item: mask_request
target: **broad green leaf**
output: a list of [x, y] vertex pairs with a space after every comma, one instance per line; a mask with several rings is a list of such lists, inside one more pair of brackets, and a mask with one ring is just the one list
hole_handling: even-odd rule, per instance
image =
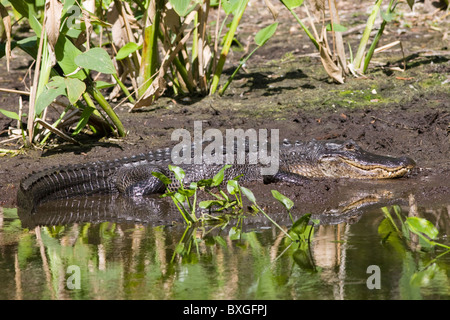
[[284, 5], [289, 9], [293, 9], [297, 7], [301, 6], [304, 0], [281, 0]]
[[19, 115], [15, 112], [2, 109], [0, 109], [0, 113], [1, 113], [7, 117], [15, 120], [20, 120], [19, 117]]
[[184, 170], [181, 168], [177, 166], [169, 165], [169, 170], [173, 172], [174, 173], [177, 180], [181, 182], [184, 180], [185, 174]]
[[207, 201], [202, 201], [199, 203], [199, 207], [203, 209], [208, 209], [212, 207], [213, 206], [223, 207], [224, 203], [224, 201], [216, 200], [205, 200]]
[[436, 238], [439, 232], [438, 231], [431, 222], [423, 218], [415, 217], [408, 217], [405, 222], [408, 227], [411, 231], [416, 233], [419, 232], [424, 234], [428, 236], [429, 238], [434, 239]]
[[255, 42], [258, 46], [262, 46], [272, 37], [276, 30], [278, 25], [278, 22], [276, 22], [264, 28], [259, 31], [258, 32], [255, 37]]
[[222, 7], [225, 12], [227, 15], [232, 13], [235, 15], [240, 3], [240, 0], [223, 0], [222, 3]]
[[118, 52], [116, 56], [116, 60], [121, 60], [129, 56], [129, 54], [130, 54], [136, 51], [140, 48], [140, 46], [133, 42], [129, 42], [123, 46]]
[[195, 191], [196, 190], [190, 189], [179, 189], [178, 192], [185, 197], [188, 198], [194, 195]]
[[186, 197], [182, 194], [178, 192], [176, 192], [173, 197], [179, 202], [182, 203], [186, 200]]
[[170, 3], [173, 7], [177, 14], [181, 17], [183, 17], [189, 13], [188, 9], [191, 1], [187, 0], [169, 0]]
[[65, 78], [65, 83], [67, 91], [67, 96], [71, 104], [75, 104], [80, 98], [83, 93], [85, 92], [86, 88], [86, 87], [85, 83], [78, 79], [74, 78]]
[[214, 187], [218, 186], [223, 182], [224, 176], [224, 171], [232, 166], [233, 165], [226, 165], [213, 177], [212, 181], [213, 179], [211, 186]]
[[46, 107], [52, 103], [55, 98], [61, 95], [66, 95], [66, 86], [64, 78], [58, 76], [52, 78], [52, 81], [47, 84], [44, 89], [42, 93], [38, 96], [35, 107], [35, 113], [38, 115], [42, 113]]
[[97, 71], [101, 73], [110, 74], [115, 74], [116, 70], [111, 59], [105, 49], [99, 48], [93, 48], [79, 55], [75, 59], [75, 63], [80, 67], [88, 69]]
[[227, 183], [227, 190], [230, 195], [234, 195], [234, 194], [238, 193], [239, 190], [239, 186], [237, 181], [235, 180], [229, 180]]
[[251, 190], [248, 189], [244, 187], [240, 187], [242, 192], [249, 200], [250, 201], [255, 204], [256, 204], [256, 197], [255, 199], [254, 195]]
[[287, 210], [290, 210], [294, 205], [293, 201], [287, 197], [280, 193], [276, 190], [271, 190], [273, 197], [279, 201]]
[[170, 180], [167, 176], [160, 172], [154, 171], [156, 172], [152, 172], [151, 174], [160, 180], [166, 185], [168, 185], [172, 183], [171, 178]]
[[[77, 70], [78, 66], [75, 61], [77, 56], [83, 53], [73, 44], [73, 43], [64, 36], [60, 36], [55, 46], [55, 53], [58, 64], [62, 69], [64, 74], [71, 74]], [[87, 77], [81, 69], [80, 71], [70, 77], [74, 78], [78, 78], [83, 80]]]
[[[347, 28], [346, 27], [336, 23], [333, 23], [333, 30], [336, 32], [343, 32], [347, 31]], [[331, 24], [329, 24], [326, 26], [326, 30], [328, 31], [332, 31]]]

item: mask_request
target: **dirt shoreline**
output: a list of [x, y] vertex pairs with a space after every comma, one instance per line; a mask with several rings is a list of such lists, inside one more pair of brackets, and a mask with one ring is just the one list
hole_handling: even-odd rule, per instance
[[[153, 106], [131, 113], [123, 106], [115, 109], [129, 134], [125, 139], [106, 138], [95, 140], [82, 137], [83, 147], [65, 143], [46, 146], [43, 150], [27, 150], [16, 156], [4, 156], [0, 158], [0, 206], [14, 206], [19, 181], [32, 172], [52, 166], [119, 158], [174, 145], [170, 135], [175, 129], [182, 128], [192, 131], [195, 120], [203, 120], [203, 130], [214, 128], [224, 130], [229, 128], [280, 129], [280, 138], [304, 140], [319, 139], [353, 139], [365, 149], [375, 153], [397, 156], [406, 155], [417, 161], [418, 168], [410, 178], [408, 185], [425, 186], [421, 192], [423, 199], [446, 199], [450, 193], [450, 56], [447, 41], [440, 32], [416, 21], [410, 29], [400, 33], [398, 23], [389, 24], [380, 45], [399, 39], [403, 42], [407, 66], [406, 72], [395, 72], [388, 68], [403, 63], [402, 55], [397, 47], [377, 56], [378, 65], [371, 65], [367, 78], [348, 78], [343, 85], [334, 84], [327, 78], [319, 58], [311, 54], [313, 49], [300, 31], [293, 31], [289, 24], [296, 25], [287, 12], [281, 10], [279, 36], [270, 41], [249, 60], [247, 68], [238, 75], [224, 97], [163, 97]], [[10, 74], [2, 73], [2, 87], [23, 90], [22, 78], [31, 60], [19, 55], [13, 58]], [[1, 109], [17, 111], [18, 96], [14, 94], [0, 93]], [[253, 7], [245, 17], [251, 19], [258, 16], [256, 27], [270, 21], [270, 12]], [[0, 141], [7, 139], [7, 129], [17, 123], [0, 114]], [[232, 72], [242, 53], [237, 52], [230, 56], [224, 78]], [[360, 3], [361, 14], [350, 14], [351, 25], [362, 24], [365, 20], [364, 5]], [[241, 35], [254, 33], [255, 24], [243, 19]], [[345, 35], [350, 43], [357, 42], [359, 33]], [[3, 144], [2, 148], [18, 149], [18, 144]], [[0, 61], [0, 70], [6, 70], [5, 59]], [[302, 190], [295, 190], [291, 194], [298, 197]], [[253, 41], [242, 38], [243, 43]], [[440, 26], [445, 29], [447, 21]], [[28, 105], [25, 98], [24, 109]]]
[[[427, 192], [441, 194], [443, 198], [450, 193], [450, 152], [449, 135], [447, 129], [450, 117], [447, 101], [442, 100], [442, 105], [425, 111], [420, 111], [420, 103], [402, 108], [392, 108], [389, 112], [385, 110], [338, 110], [322, 114], [319, 119], [316, 115], [299, 111], [288, 120], [272, 121], [268, 119], [256, 119], [241, 117], [211, 116], [193, 107], [194, 111], [187, 120], [175, 120], [174, 111], [156, 116], [152, 122], [147, 118], [156, 114], [123, 114], [125, 122], [133, 123], [134, 130], [130, 132], [129, 137], [121, 141], [97, 142], [84, 147], [64, 144], [55, 149], [41, 150], [30, 150], [23, 154], [13, 157], [5, 157], [1, 158], [0, 203], [4, 206], [15, 205], [15, 195], [20, 180], [33, 171], [53, 166], [119, 158], [177, 144], [169, 139], [174, 128], [184, 127], [192, 132], [193, 121], [202, 119], [202, 112], [204, 117], [203, 129], [214, 128], [224, 129], [231, 128], [280, 129], [280, 139], [286, 138], [303, 140], [320, 139], [353, 139], [368, 151], [396, 156], [406, 155], [411, 157], [417, 162], [418, 167], [411, 176], [411, 184], [423, 183], [433, 177], [433, 186]], [[184, 114], [185, 107], [178, 107], [178, 111]], [[298, 198], [300, 190], [291, 194]], [[227, 119], [226, 123], [218, 124], [223, 118]], [[424, 194], [424, 199], [432, 195]], [[152, 134], [145, 134], [148, 129]]]

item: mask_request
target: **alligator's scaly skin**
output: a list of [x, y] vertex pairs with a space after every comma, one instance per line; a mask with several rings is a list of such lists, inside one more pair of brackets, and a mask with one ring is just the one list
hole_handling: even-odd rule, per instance
[[[171, 157], [171, 149], [166, 149], [117, 160], [55, 167], [31, 174], [21, 182], [18, 194], [18, 203], [20, 207], [33, 208], [46, 200], [101, 193], [119, 193], [131, 196], [138, 196], [164, 192], [165, 186], [160, 180], [153, 176], [151, 172], [160, 172], [169, 177], [172, 181], [177, 181], [168, 169], [168, 165], [172, 164]], [[235, 162], [231, 168], [225, 171], [225, 181], [241, 175], [240, 181], [284, 181], [301, 184], [308, 178], [345, 178], [368, 179], [397, 178], [405, 175], [415, 164], [413, 160], [405, 157], [396, 158], [376, 155], [363, 150], [351, 140], [345, 141], [330, 140], [326, 141], [297, 142], [291, 143], [285, 140], [279, 149], [279, 169], [276, 174], [269, 176], [261, 176], [261, 170], [262, 166], [258, 164], [239, 164]], [[225, 164], [225, 150], [222, 164], [183, 164], [178, 166], [183, 168], [186, 174], [184, 181], [185, 185], [202, 179], [212, 178]], [[175, 189], [178, 184], [174, 183], [168, 187]]]

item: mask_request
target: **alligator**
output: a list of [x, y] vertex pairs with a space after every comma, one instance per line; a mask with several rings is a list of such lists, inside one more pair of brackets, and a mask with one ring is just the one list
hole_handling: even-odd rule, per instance
[[[40, 204], [52, 199], [70, 198], [81, 195], [90, 195], [102, 193], [118, 193], [126, 196], [137, 197], [165, 192], [166, 186], [170, 190], [176, 189], [179, 185], [173, 174], [168, 167], [172, 162], [172, 149], [166, 148], [127, 158], [90, 163], [60, 166], [50, 168], [31, 174], [21, 181], [18, 193], [18, 205], [32, 210]], [[302, 185], [312, 178], [384, 179], [401, 177], [408, 173], [415, 165], [414, 161], [407, 157], [393, 157], [374, 154], [364, 150], [352, 140], [315, 140], [307, 142], [298, 141], [292, 142], [285, 140], [279, 147], [279, 165], [278, 170], [275, 174], [262, 176], [261, 171], [262, 165], [237, 162], [236, 157], [231, 167], [225, 171], [224, 181], [240, 176], [240, 181], [261, 181], [265, 183], [280, 182], [288, 182], [298, 185]], [[204, 163], [182, 164], [178, 165], [185, 171], [184, 184], [188, 185], [192, 182], [213, 177], [224, 166], [226, 150], [223, 149], [223, 163]], [[151, 173], [158, 172], [162, 173], [171, 179], [172, 183], [167, 186], [159, 179]], [[245, 151], [247, 159], [249, 150], [248, 145]], [[196, 147], [191, 149], [193, 156]], [[234, 153], [238, 150], [235, 145]]]

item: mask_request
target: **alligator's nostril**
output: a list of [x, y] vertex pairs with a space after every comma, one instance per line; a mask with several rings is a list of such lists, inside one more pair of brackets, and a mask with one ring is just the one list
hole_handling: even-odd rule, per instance
[[405, 166], [409, 168], [412, 168], [416, 166], [416, 162], [412, 159], [408, 157], [404, 157], [406, 156], [399, 158], [403, 166]]

